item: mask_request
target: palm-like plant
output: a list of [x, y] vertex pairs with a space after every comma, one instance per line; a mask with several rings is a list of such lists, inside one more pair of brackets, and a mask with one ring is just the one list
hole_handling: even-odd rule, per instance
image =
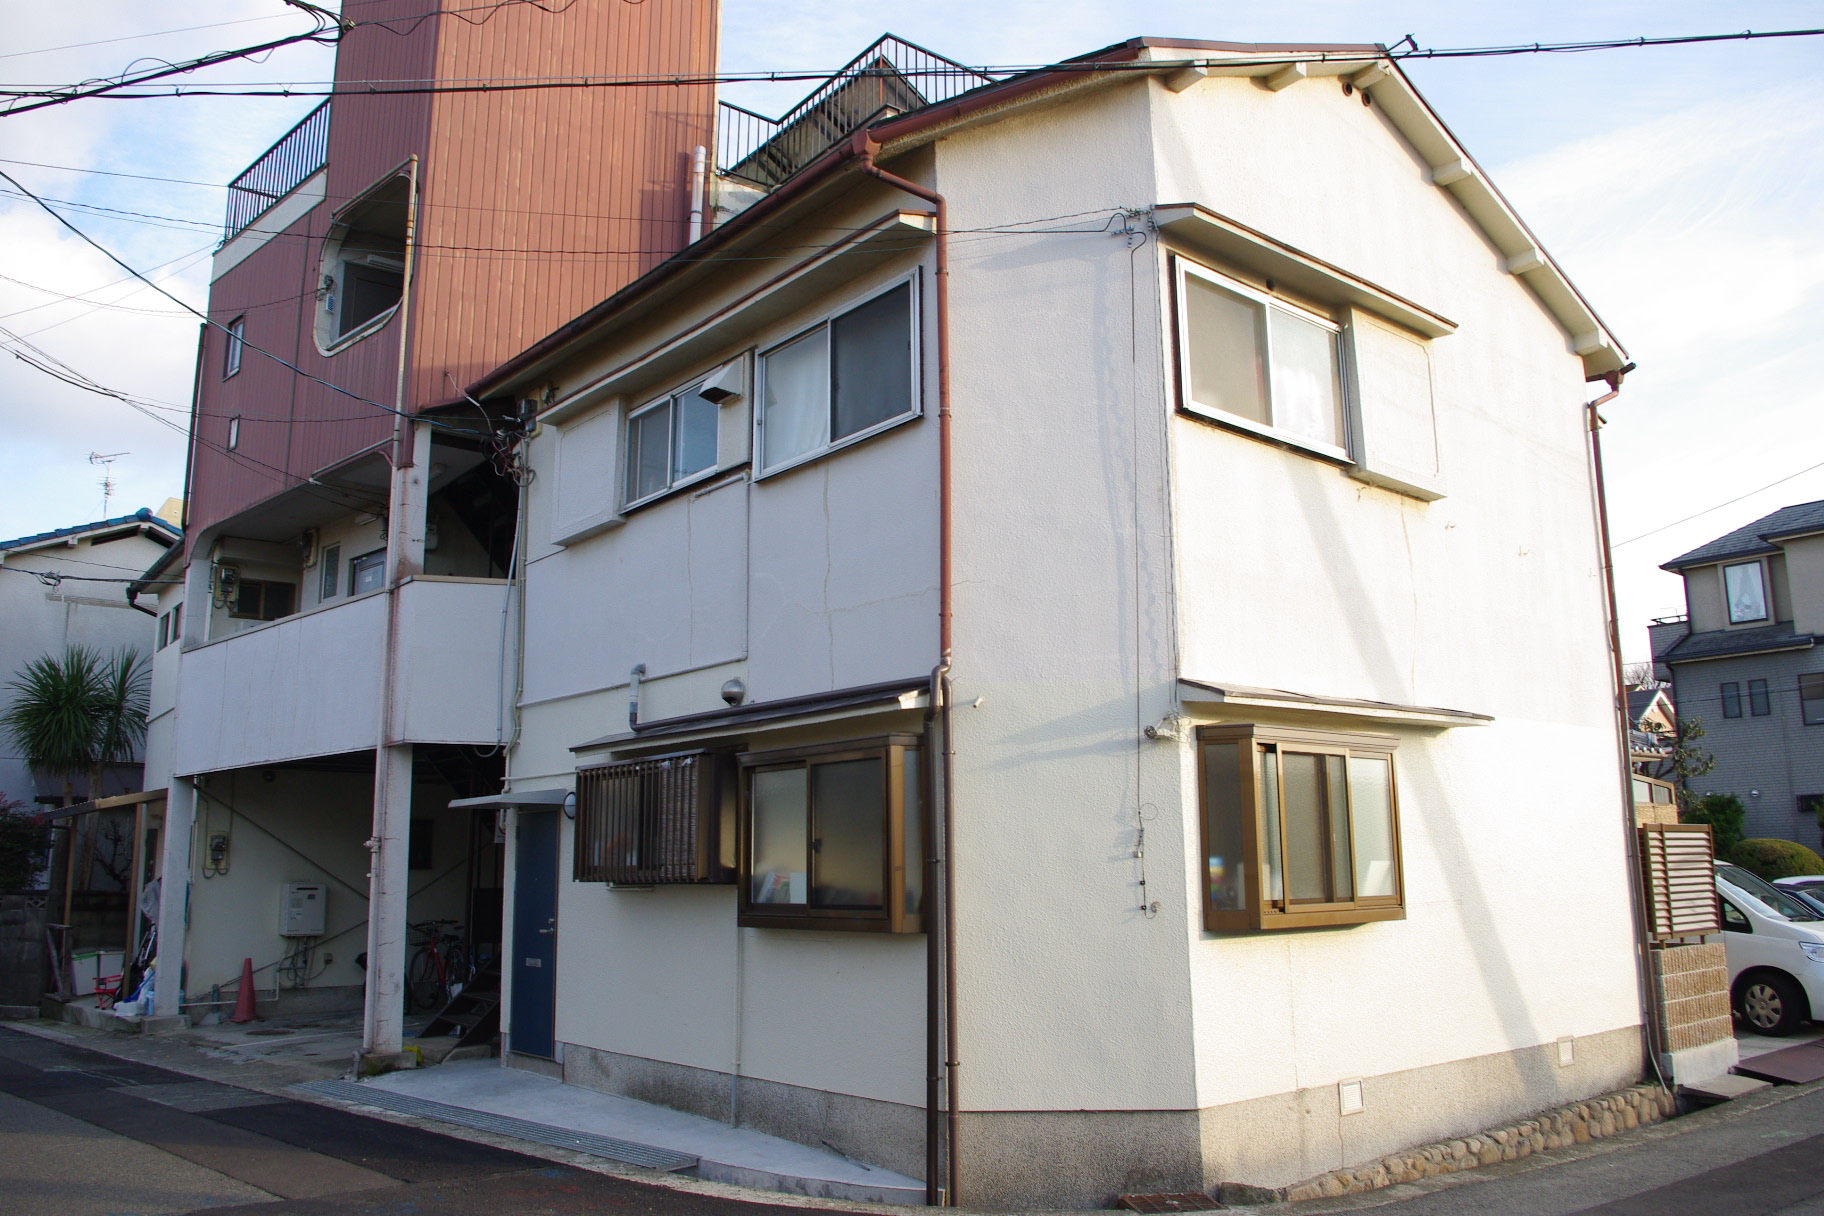
[[108, 656], [87, 647], [69, 647], [61, 656], [45, 655], [28, 663], [6, 687], [14, 694], [10, 705], [0, 716], [0, 729], [10, 736], [35, 771], [62, 779], [64, 806], [74, 803], [74, 776], [80, 772], [89, 775], [91, 797], [99, 797], [105, 765], [130, 761], [146, 735], [149, 695], [149, 665], [135, 649], [125, 647]]

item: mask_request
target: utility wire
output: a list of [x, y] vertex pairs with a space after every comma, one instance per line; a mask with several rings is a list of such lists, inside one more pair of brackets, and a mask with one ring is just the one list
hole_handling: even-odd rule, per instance
[[[226, 333], [227, 327], [167, 290], [135, 269], [78, 228], [53, 207], [1, 169], [0, 179], [9, 183], [19, 192], [37, 204], [71, 232], [133, 276], [205, 323]], [[353, 391], [305, 371], [293, 363], [242, 338], [243, 348], [266, 356], [297, 375], [338, 393], [396, 416], [413, 417], [408, 412], [373, 401]], [[483, 436], [487, 433], [426, 420], [455, 433]]]
[[1824, 462], [1819, 462], [1718, 504], [1612, 545], [1613, 549], [1634, 543], [1709, 514], [1824, 467]]
[[[0, 112], [1, 117], [91, 96], [126, 100], [197, 96], [260, 96], [311, 97], [448, 94], [535, 90], [702, 86], [830, 80], [837, 73], [823, 70], [780, 70], [554, 78], [472, 78], [468, 81], [431, 84], [406, 81], [313, 81], [193, 86], [159, 86], [163, 92], [121, 92], [161, 78], [266, 51], [271, 45], [228, 52], [132, 79], [116, 81], [84, 92], [79, 85], [59, 91], [50, 86], [0, 86], [0, 96], [12, 96], [23, 101]], [[1401, 61], [1582, 53], [1610, 50], [1822, 36], [1824, 28], [1660, 37], [1458, 48], [1365, 49], [1372, 57]], [[1043, 64], [862, 69], [850, 74], [856, 78], [875, 77], [896, 79], [963, 77], [986, 78], [992, 83], [1030, 73], [1086, 73], [1158, 72], [1159, 62], [1082, 60]], [[1191, 58], [1187, 62], [1212, 69], [1361, 60], [1364, 51], [1294, 51], [1283, 54], [1238, 58]], [[335, 41], [320, 34], [299, 35], [272, 45], [309, 40]]]

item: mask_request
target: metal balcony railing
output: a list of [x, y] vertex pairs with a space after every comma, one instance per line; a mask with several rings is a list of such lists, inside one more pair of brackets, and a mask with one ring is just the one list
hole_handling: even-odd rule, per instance
[[303, 119], [230, 183], [223, 241], [231, 240], [279, 200], [323, 167], [326, 162], [331, 102], [325, 101]]
[[719, 104], [717, 138], [717, 170], [769, 189], [776, 187], [854, 131], [882, 116], [906, 112], [944, 101], [993, 81], [990, 77], [895, 36], [884, 35], [776, 121], [725, 101]]

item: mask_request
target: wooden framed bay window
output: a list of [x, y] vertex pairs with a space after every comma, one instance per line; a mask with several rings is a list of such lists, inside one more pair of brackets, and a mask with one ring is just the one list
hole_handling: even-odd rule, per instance
[[1222, 932], [1344, 925], [1405, 917], [1394, 754], [1398, 742], [1393, 737], [1270, 726], [1227, 724], [1201, 727], [1197, 733], [1204, 858], [1203, 897], [1205, 930]]
[[740, 755], [742, 841], [739, 868], [739, 922], [742, 926], [903, 933], [920, 932], [924, 875], [924, 786], [920, 740], [915, 736], [896, 735], [844, 743]]

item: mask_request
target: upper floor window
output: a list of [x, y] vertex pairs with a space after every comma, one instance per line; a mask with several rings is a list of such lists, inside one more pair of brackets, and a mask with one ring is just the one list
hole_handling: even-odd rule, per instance
[[159, 617], [157, 649], [163, 649], [168, 645], [181, 639], [182, 604], [180, 603]]
[[1404, 917], [1393, 738], [1251, 725], [1206, 726], [1198, 730], [1205, 860], [1204, 928], [1218, 931], [1347, 924]]
[[757, 418], [761, 473], [776, 471], [914, 416], [918, 410], [914, 285], [909, 279], [761, 354]]
[[228, 450], [237, 450], [240, 436], [241, 416], [237, 415], [229, 418], [227, 427], [226, 446]]
[[1720, 687], [1721, 710], [1723, 718], [1738, 718], [1742, 716], [1741, 687], [1739, 682], [1723, 682]]
[[1179, 257], [1176, 261], [1181, 399], [1186, 410], [1344, 460], [1348, 457], [1340, 356], [1340, 326], [1331, 320]]
[[1764, 566], [1759, 560], [1723, 566], [1723, 575], [1725, 595], [1730, 625], [1765, 620], [1769, 617], [1766, 594]]
[[384, 585], [385, 549], [378, 549], [351, 559], [348, 583], [350, 595], [358, 595], [381, 589]]
[[229, 615], [233, 618], [266, 621], [276, 620], [293, 614], [296, 601], [296, 586], [292, 583], [273, 580], [238, 578], [229, 607]]
[[628, 507], [645, 501], [716, 469], [718, 453], [719, 405], [699, 394], [700, 383], [635, 410], [628, 418], [625, 501]]
[[1753, 679], [1748, 681], [1748, 689], [1750, 712], [1752, 716], [1768, 716], [1771, 712], [1768, 682], [1764, 679]]
[[407, 224], [412, 187], [409, 179], [398, 175], [354, 201], [338, 215], [323, 245], [318, 286], [317, 345], [328, 354], [346, 341], [377, 328], [394, 312], [403, 297]]
[[244, 345], [245, 323], [246, 319], [244, 315], [231, 320], [226, 327], [226, 342], [224, 354], [223, 380], [236, 375], [240, 369]]
[[1807, 725], [1824, 725], [1824, 673], [1809, 673], [1799, 675], [1799, 691], [1802, 722]]

